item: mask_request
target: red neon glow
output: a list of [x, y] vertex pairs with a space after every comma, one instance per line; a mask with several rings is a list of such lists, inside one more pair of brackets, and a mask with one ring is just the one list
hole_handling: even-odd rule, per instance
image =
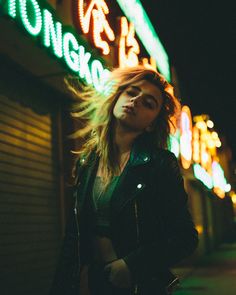
[[139, 64], [138, 55], [140, 51], [139, 45], [135, 37], [135, 32], [133, 23], [129, 23], [129, 25], [126, 17], [121, 17], [120, 20], [120, 28], [121, 34], [120, 32], [119, 47], [119, 54], [118, 52], [119, 60], [119, 66], [122, 67], [131, 66], [135, 66]]
[[78, 0], [78, 10], [79, 22], [83, 33], [86, 34], [90, 32], [92, 26], [93, 30], [92, 35], [94, 44], [96, 47], [101, 49], [103, 54], [106, 55], [110, 53], [110, 48], [108, 42], [102, 39], [101, 34], [105, 34], [110, 41], [115, 41], [115, 35], [106, 17], [109, 13], [109, 8], [104, 0], [92, 0], [89, 4], [85, 3], [87, 1], [82, 0]]
[[150, 57], [150, 62], [148, 58], [143, 58], [142, 61], [143, 65], [148, 68], [153, 69], [151, 70], [157, 71], [157, 69], [156, 60], [152, 57]]

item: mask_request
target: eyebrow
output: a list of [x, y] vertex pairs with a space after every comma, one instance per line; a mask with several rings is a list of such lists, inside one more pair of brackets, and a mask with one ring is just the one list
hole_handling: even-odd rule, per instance
[[[145, 95], [154, 100], [157, 105], [159, 105], [159, 103], [157, 99], [155, 99], [157, 98], [150, 94], [145, 94]], [[135, 90], [139, 90], [137, 91], [141, 92], [141, 88], [137, 86], [131, 85], [130, 87], [134, 89]]]

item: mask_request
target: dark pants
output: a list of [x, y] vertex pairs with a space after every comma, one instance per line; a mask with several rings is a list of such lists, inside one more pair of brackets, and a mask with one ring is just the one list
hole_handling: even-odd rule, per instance
[[134, 294], [132, 290], [131, 289], [119, 288], [114, 286], [113, 284], [109, 282], [108, 277], [108, 273], [107, 275], [104, 271], [104, 265], [98, 264], [92, 264], [89, 266], [88, 275], [88, 284], [91, 295], [132, 295]]

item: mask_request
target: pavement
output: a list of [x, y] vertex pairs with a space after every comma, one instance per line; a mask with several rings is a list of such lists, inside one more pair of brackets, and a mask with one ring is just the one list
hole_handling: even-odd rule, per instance
[[232, 243], [228, 243], [222, 244], [213, 252], [205, 256], [194, 266], [184, 268], [184, 267], [174, 269], [174, 272], [180, 277], [181, 283], [177, 290], [172, 295], [236, 295], [236, 242]]

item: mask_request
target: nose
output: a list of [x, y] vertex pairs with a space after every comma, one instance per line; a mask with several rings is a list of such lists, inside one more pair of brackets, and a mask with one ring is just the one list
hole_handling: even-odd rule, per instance
[[130, 100], [134, 105], [136, 105], [141, 97], [141, 94], [138, 94], [138, 95], [131, 97]]

